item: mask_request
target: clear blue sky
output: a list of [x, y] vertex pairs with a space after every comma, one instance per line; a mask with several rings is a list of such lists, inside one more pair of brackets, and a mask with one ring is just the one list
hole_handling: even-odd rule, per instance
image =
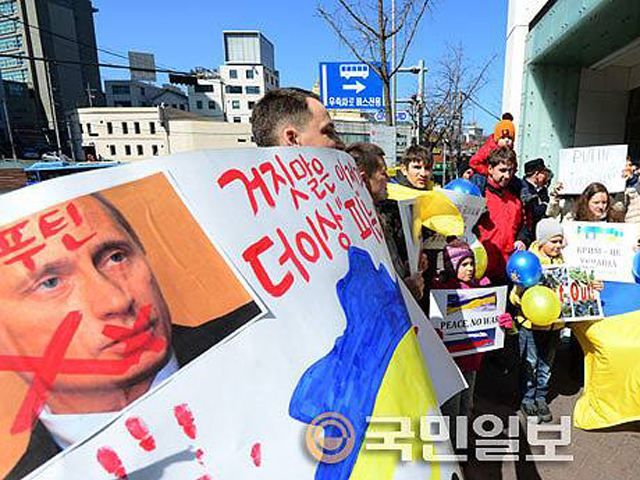
[[[310, 89], [318, 78], [318, 62], [352, 60], [352, 55], [335, 37], [328, 26], [315, 12], [316, 0], [183, 0], [179, 2], [160, 2], [156, 0], [92, 0], [99, 11], [95, 16], [98, 47], [125, 53], [129, 50], [153, 52], [158, 65], [187, 71], [196, 66], [217, 68], [223, 61], [222, 31], [226, 29], [260, 29], [275, 46], [276, 66], [280, 73], [282, 86], [298, 86]], [[433, 67], [448, 43], [462, 43], [471, 63], [479, 67], [493, 56], [497, 55], [489, 72], [488, 83], [477, 97], [481, 104], [496, 114], [500, 113], [506, 29], [507, 0], [434, 0], [433, 10], [425, 17], [408, 56], [406, 64], [411, 65], [424, 58], [428, 67]], [[465, 121], [474, 119], [491, 132], [496, 121], [477, 108], [469, 108]], [[414, 75], [406, 75], [399, 82], [399, 97], [416, 90], [417, 81]], [[102, 79], [127, 78], [129, 72], [103, 68]], [[112, 63], [127, 63], [123, 60], [100, 52], [100, 61]], [[333, 5], [333, 0], [323, 0], [326, 5]]]

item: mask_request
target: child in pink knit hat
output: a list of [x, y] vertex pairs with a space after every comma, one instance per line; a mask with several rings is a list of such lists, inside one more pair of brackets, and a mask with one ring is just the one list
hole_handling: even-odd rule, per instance
[[[476, 280], [476, 271], [475, 258], [472, 250], [468, 244], [457, 239], [450, 242], [444, 247], [443, 254], [444, 269], [438, 278], [432, 282], [431, 289], [462, 289], [481, 288], [490, 286], [490, 280], [486, 277]], [[473, 399], [476, 375], [482, 363], [483, 353], [476, 353], [464, 356], [455, 357], [454, 360], [460, 369], [469, 386], [466, 390], [459, 393], [442, 405], [442, 414], [453, 418], [459, 416], [470, 416], [473, 408]], [[499, 317], [498, 321], [502, 328], [512, 328], [512, 318], [510, 314], [506, 313]]]

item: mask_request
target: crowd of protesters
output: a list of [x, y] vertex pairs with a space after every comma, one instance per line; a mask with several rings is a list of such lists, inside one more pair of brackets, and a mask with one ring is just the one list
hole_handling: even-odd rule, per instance
[[[252, 119], [254, 137], [258, 146], [307, 146], [343, 149], [353, 157], [378, 211], [385, 233], [394, 268], [428, 315], [428, 289], [463, 289], [506, 285], [510, 288], [508, 313], [499, 317], [499, 323], [514, 340], [519, 352], [519, 365], [515, 366], [520, 376], [520, 408], [527, 417], [536, 417], [538, 422], [550, 422], [552, 417], [547, 401], [551, 370], [562, 332], [570, 338], [569, 330], [559, 321], [545, 328], [533, 325], [521, 310], [522, 288], [511, 284], [506, 275], [506, 262], [514, 252], [528, 249], [545, 265], [561, 264], [566, 243], [562, 223], [568, 221], [613, 222], [640, 222], [640, 180], [638, 164], [629, 158], [624, 174], [627, 190], [614, 198], [601, 183], [592, 183], [578, 196], [563, 195], [563, 186], [559, 182], [550, 189], [552, 173], [540, 157], [523, 164], [523, 178], [517, 178], [518, 162], [514, 146], [516, 133], [512, 115], [504, 114], [485, 144], [469, 160], [461, 159], [457, 166], [457, 176], [475, 184], [486, 201], [486, 210], [474, 227], [474, 231], [487, 253], [488, 263], [485, 276], [477, 280], [474, 254], [469, 245], [457, 238], [449, 238], [439, 258], [422, 255], [418, 274], [411, 275], [406, 262], [401, 257], [396, 225], [388, 210], [387, 183], [391, 182], [420, 191], [427, 191], [437, 188], [433, 178], [434, 161], [431, 150], [422, 146], [410, 146], [399, 160], [399, 167], [393, 177], [389, 178], [383, 150], [375, 144], [361, 142], [346, 146], [339, 138], [333, 122], [317, 96], [305, 90], [290, 88], [269, 91], [255, 107]], [[475, 378], [483, 363], [482, 353], [455, 358], [457, 363], [470, 387], [443, 405], [443, 412], [449, 416], [472, 415]], [[594, 287], [601, 290], [602, 282], [594, 282]]]

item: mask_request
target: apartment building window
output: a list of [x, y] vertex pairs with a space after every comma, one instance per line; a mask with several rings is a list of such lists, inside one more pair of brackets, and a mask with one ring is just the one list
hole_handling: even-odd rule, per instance
[[240, 107], [240, 101], [238, 100], [234, 100], [230, 103], [232, 103], [232, 109], [239, 109]]
[[233, 117], [233, 123], [241, 123], [241, 118], [239, 117]]
[[196, 102], [196, 108], [198, 109], [202, 109], [203, 107], [203, 102], [199, 100], [197, 101]]
[[238, 78], [238, 74], [237, 70], [233, 69], [232, 68], [229, 72], [229, 77], [232, 79], [236, 79]]
[[136, 148], [138, 157], [139, 156], [143, 156], [144, 154], [144, 152], [143, 145], [137, 145]]
[[9, 68], [18, 66], [22, 66], [24, 63], [22, 59], [6, 58], [2, 59], [0, 59], [0, 67], [3, 68]]
[[260, 94], [260, 87], [258, 86], [249, 86], [245, 87], [246, 94]]
[[156, 145], [152, 145], [152, 155], [157, 156], [158, 154], [158, 146]]
[[131, 154], [131, 146], [129, 145], [125, 145], [125, 154], [126, 156], [130, 156]]
[[239, 86], [227, 85], [225, 88], [226, 93], [231, 94], [242, 94], [242, 86]]
[[17, 49], [22, 48], [22, 38], [18, 36], [12, 37], [0, 40], [0, 51], [5, 51]]
[[10, 80], [18, 82], [27, 82], [27, 71], [23, 69], [17, 71], [5, 72], [1, 75], [4, 80]]
[[8, 1], [10, 2], [6, 2], [0, 3], [0, 14], [3, 15], [10, 15], [16, 13], [16, 2], [14, 1]]
[[111, 85], [112, 94], [115, 95], [130, 95], [130, 89], [129, 85]]
[[140, 123], [138, 122], [134, 122], [134, 133], [136, 134], [140, 134]]
[[90, 135], [92, 135], [93, 131], [92, 133], [92, 128], [91, 123], [87, 123], [87, 133]]
[[111, 156], [115, 156], [116, 154], [116, 146], [114, 145], [110, 145], [109, 150], [110, 148], [110, 154]]
[[124, 134], [128, 134], [128, 124], [126, 122], [122, 122], [121, 127], [122, 125], [122, 133]]
[[140, 87], [140, 92], [141, 96], [145, 96], [145, 89], [144, 87]]
[[113, 126], [112, 122], [107, 122], [107, 133], [109, 134], [113, 134]]
[[83, 134], [84, 132], [83, 125], [80, 123], [78, 123], [80, 132], [80, 134]]
[[256, 102], [254, 101], [249, 101], [248, 104], [248, 108], [249, 110], [253, 110], [254, 107]]
[[199, 84], [194, 86], [194, 91], [197, 93], [207, 93], [214, 92], [214, 86], [209, 84], [199, 85], [201, 84]]
[[14, 20], [4, 20], [0, 22], [0, 34], [4, 34], [17, 32], [16, 31], [16, 24]]
[[254, 71], [251, 69], [250, 69], [246, 71], [246, 79], [254, 79]]
[[208, 106], [210, 110], [214, 110], [216, 109], [216, 105], [214, 101], [209, 101], [208, 104]]
[[149, 122], [149, 126], [150, 134], [155, 134], [156, 132], [156, 127], [155, 122]]

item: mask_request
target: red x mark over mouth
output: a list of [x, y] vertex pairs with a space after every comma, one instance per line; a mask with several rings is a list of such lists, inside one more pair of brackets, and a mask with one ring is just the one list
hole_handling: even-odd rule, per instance
[[13, 435], [32, 429], [44, 406], [58, 374], [97, 375], [120, 375], [139, 362], [142, 354], [149, 351], [160, 352], [166, 347], [166, 339], [154, 336], [150, 321], [151, 305], [141, 307], [134, 324], [130, 327], [107, 325], [103, 330], [104, 335], [124, 344], [125, 358], [118, 360], [67, 359], [65, 355], [74, 336], [80, 325], [82, 314], [77, 311], [69, 312], [53, 334], [50, 341], [41, 357], [0, 355], [0, 371], [31, 372], [35, 373], [32, 382], [19, 409], [10, 431]]

